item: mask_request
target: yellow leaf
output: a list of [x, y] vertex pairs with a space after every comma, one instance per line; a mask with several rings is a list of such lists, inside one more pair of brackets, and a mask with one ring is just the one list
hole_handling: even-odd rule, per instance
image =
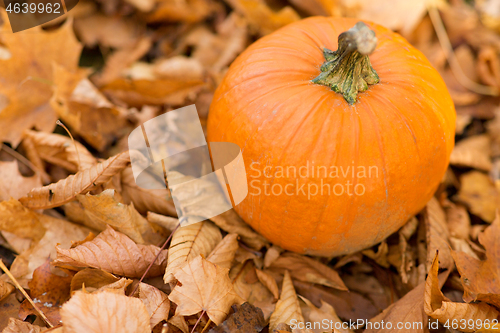
[[227, 234], [222, 240], [213, 250], [207, 258], [207, 260], [223, 268], [230, 269], [235, 256], [236, 251], [238, 248], [238, 234]]
[[148, 284], [144, 283], [140, 283], [139, 290], [139, 298], [145, 305], [147, 309], [150, 316], [150, 324], [152, 329], [159, 323], [163, 320], [168, 320], [169, 313], [170, 307], [170, 302], [167, 295], [158, 289]]

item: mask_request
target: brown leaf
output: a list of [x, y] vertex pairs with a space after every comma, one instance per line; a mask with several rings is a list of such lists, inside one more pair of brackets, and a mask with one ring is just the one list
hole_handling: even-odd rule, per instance
[[86, 294], [83, 292], [77, 292], [68, 302], [63, 305], [61, 312], [65, 333], [108, 333], [112, 332], [131, 333], [150, 333], [149, 315], [144, 304], [138, 299], [108, 292], [104, 292], [93, 294]]
[[449, 236], [449, 232], [446, 221], [446, 217], [444, 211], [435, 197], [433, 197], [428, 203], [424, 214], [424, 218], [426, 230], [427, 246], [427, 268], [429, 269], [433, 261], [434, 256], [437, 250], [441, 253], [440, 267], [451, 269], [454, 265], [450, 250]]
[[450, 202], [445, 209], [447, 218], [448, 229], [451, 236], [462, 239], [468, 240], [471, 230], [471, 224], [469, 216], [467, 210], [463, 205], [455, 204]]
[[223, 268], [230, 269], [235, 256], [236, 251], [239, 247], [237, 239], [238, 239], [238, 234], [227, 234], [212, 251], [207, 258], [207, 260]]
[[[333, 307], [329, 304], [322, 301], [321, 304], [322, 304], [320, 308], [318, 308], [310, 301], [306, 298], [299, 296], [306, 306], [301, 306], [301, 310], [306, 322], [315, 323], [320, 323], [322, 326], [322, 328], [314, 328], [311, 330], [315, 333], [333, 332], [336, 333], [354, 333], [353, 330], [349, 329], [347, 324], [347, 328], [342, 328], [343, 321], [337, 316]], [[329, 325], [327, 329], [323, 326], [325, 322]], [[339, 329], [335, 329], [336, 326]]]
[[169, 313], [170, 309], [170, 302], [167, 295], [161, 291], [154, 287], [148, 284], [144, 283], [140, 283], [139, 288], [139, 298], [145, 305], [147, 309], [150, 316], [150, 324], [152, 329], [159, 323], [164, 320], [168, 320]]
[[82, 69], [73, 73], [60, 66], [54, 66], [54, 83], [55, 89], [54, 94], [51, 99], [51, 105], [63, 122], [68, 125], [71, 129], [97, 150], [102, 151], [114, 141], [123, 135], [128, 131], [125, 110], [113, 104], [87, 79], [88, 71]]
[[177, 229], [172, 238], [169, 249], [168, 262], [164, 277], [165, 284], [174, 281], [174, 273], [186, 263], [197, 257], [201, 254], [205, 257], [209, 255], [222, 238], [220, 231], [214, 224], [208, 221], [204, 221], [197, 223], [188, 225]]
[[272, 266], [270, 267], [288, 270], [293, 278], [302, 281], [321, 284], [325, 286], [342, 290], [347, 290], [347, 288], [338, 274], [335, 270], [325, 265], [314, 259], [294, 253], [284, 253], [270, 265]]
[[255, 268], [256, 274], [259, 280], [273, 295], [275, 299], [279, 299], [279, 291], [278, 286], [275, 279], [269, 274], [264, 271]]
[[30, 191], [27, 195], [19, 200], [26, 207], [34, 209], [45, 209], [60, 206], [75, 199], [78, 194], [86, 193], [94, 189], [98, 186], [107, 182], [117, 173], [130, 164], [130, 156], [128, 151], [127, 151], [111, 157], [107, 160], [92, 167], [81, 171], [57, 182], [40, 188], [36, 188]]
[[85, 288], [86, 292], [91, 292], [101, 288], [107, 286], [120, 280], [119, 278], [105, 271], [98, 269], [90, 268], [86, 268], [76, 273], [73, 277], [71, 281], [71, 294], [78, 290]]
[[37, 325], [33, 325], [28, 322], [25, 322], [15, 318], [10, 318], [9, 321], [8, 326], [1, 332], [4, 333], [39, 333], [44, 331], [47, 329]]
[[498, 283], [500, 276], [500, 217], [498, 214], [494, 221], [483, 233], [479, 235], [479, 242], [483, 245], [486, 250], [486, 260], [481, 261], [464, 252], [452, 252], [454, 258], [461, 277], [462, 284], [464, 288], [464, 301], [469, 302], [478, 300], [487, 302], [500, 308], [500, 287]]
[[231, 333], [235, 332], [248, 333], [256, 333], [261, 332], [266, 325], [262, 311], [262, 310], [257, 307], [255, 307], [247, 302], [246, 302], [239, 306], [236, 305], [232, 308], [236, 308], [235, 313], [229, 315], [227, 319], [220, 325], [210, 330], [208, 333]]
[[[5, 281], [0, 279], [0, 301], [1, 301], [10, 295], [15, 289], [15, 287], [11, 284]], [[4, 276], [3, 274], [0, 278], [3, 276]]]
[[36, 174], [30, 177], [25, 177], [20, 174], [18, 167], [18, 162], [14, 161], [8, 162], [0, 161], [0, 201], [5, 201], [11, 198], [18, 199], [27, 194], [31, 189], [42, 186], [42, 184], [40, 176]]
[[[124, 202], [128, 204], [133, 203], [135, 208], [142, 214], [153, 212], [160, 214], [173, 216], [177, 215], [169, 189], [146, 189], [138, 186], [135, 181], [131, 167], [126, 167], [121, 174], [121, 182], [122, 192], [121, 192]], [[145, 178], [148, 174], [144, 173]]]
[[495, 212], [498, 207], [500, 207], [500, 195], [488, 176], [478, 171], [471, 171], [461, 176], [460, 179], [461, 186], [458, 194], [458, 198], [470, 206], [470, 213], [477, 215], [487, 222], [492, 222], [495, 217]]
[[321, 16], [341, 16], [341, 9], [339, 5], [340, 0], [290, 0], [290, 3], [299, 8], [303, 11], [312, 16], [320, 15]]
[[285, 271], [281, 294], [279, 299], [276, 305], [275, 311], [271, 314], [269, 326], [270, 331], [274, 330], [279, 324], [284, 323], [290, 325], [294, 323], [304, 323], [304, 318], [303, 318], [299, 303], [289, 272]]
[[152, 212], [148, 212], [147, 214], [147, 218], [148, 222], [153, 223], [171, 232], [175, 230], [179, 225], [179, 219], [177, 218], [172, 217], [154, 213]]
[[[45, 263], [36, 269], [33, 274], [33, 278], [28, 284], [30, 291], [30, 295], [37, 306], [46, 316], [52, 324], [56, 325], [60, 323], [61, 319], [60, 312], [61, 307], [70, 297], [70, 286], [72, 278], [68, 271], [65, 270], [66, 276], [55, 275], [51, 270], [50, 260], [46, 260]], [[37, 311], [32, 306], [26, 299], [21, 305], [19, 316], [24, 321], [28, 315], [33, 314], [38, 315]]]
[[148, 21], [153, 22], [159, 22], [163, 21], [172, 22], [188, 22], [192, 23], [200, 21], [204, 19], [220, 9], [220, 4], [211, 1], [203, 0], [190, 0], [179, 2], [174, 2], [166, 0], [157, 0], [157, 6], [153, 13], [148, 16]]
[[[133, 205], [124, 205], [116, 200], [114, 190], [106, 190], [97, 195], [78, 195], [77, 199], [82, 206], [83, 210], [78, 218], [78, 221], [91, 228], [101, 231], [105, 230], [108, 225], [129, 237], [138, 244], [143, 244], [147, 243], [154, 244], [161, 242], [164, 238], [154, 230], [148, 221], [141, 215], [135, 209]], [[72, 219], [71, 213], [67, 217]]]
[[204, 310], [211, 320], [217, 325], [221, 324], [229, 312], [231, 305], [244, 302], [234, 291], [231, 281], [228, 276], [228, 270], [217, 266], [199, 256], [178, 269], [174, 274], [175, 278], [181, 283], [176, 285], [169, 297], [171, 301], [177, 304], [176, 315], [182, 315], [186, 316], [196, 314]]
[[40, 158], [52, 164], [60, 166], [72, 172], [87, 169], [97, 164], [96, 158], [88, 151], [86, 147], [77, 141], [73, 142], [70, 138], [59, 134], [40, 132], [28, 130], [23, 133], [24, 140], [31, 140]]
[[444, 324], [454, 320], [459, 323], [457, 328], [465, 332], [474, 332], [481, 328], [483, 324], [487, 322], [491, 323], [498, 317], [500, 313], [491, 306], [485, 303], [470, 304], [453, 302], [443, 295], [438, 277], [439, 261], [437, 251], [426, 281], [425, 292], [425, 300], [424, 307], [426, 314]]
[[0, 302], [0, 308], [2, 309], [0, 312], [0, 329], [4, 330], [3, 329], [8, 326], [9, 322], [10, 322], [10, 318], [17, 318], [20, 306], [20, 304], [16, 297], [17, 296], [13, 293], [6, 298]]
[[36, 242], [40, 240], [44, 235], [46, 230], [39, 218], [40, 215], [23, 206], [20, 202], [14, 199], [10, 199], [9, 201], [0, 202], [0, 230], [12, 233], [19, 237], [25, 238], [29, 238]]
[[485, 171], [490, 171], [492, 167], [490, 156], [491, 153], [490, 148], [490, 139], [488, 135], [475, 135], [477, 136], [472, 136], [458, 142], [451, 154], [450, 159], [450, 164], [463, 167], [469, 167]]
[[[16, 147], [21, 140], [23, 130], [35, 127], [40, 130], [50, 132], [55, 128], [56, 114], [48, 103], [52, 93], [50, 85], [42, 81], [52, 81], [52, 64], [56, 63], [69, 69], [77, 68], [82, 47], [77, 40], [72, 29], [72, 20], [68, 20], [58, 30], [44, 31], [39, 26], [32, 28], [29, 32], [7, 33], [2, 33], [2, 43], [10, 53], [10, 57], [0, 59], [2, 70], [0, 77], [0, 97], [2, 108], [0, 115], [0, 128], [10, 130], [2, 130], [0, 136], [0, 142], [5, 141], [10, 142]], [[8, 31], [9, 26], [5, 11], [2, 11], [3, 30]], [[65, 46], [61, 48], [61, 41], [65, 41]]]
[[277, 12], [275, 12], [270, 8], [268, 6], [265, 1], [259, 0], [225, 0], [229, 5], [235, 9], [235, 11], [243, 15], [250, 23], [254, 30], [258, 31], [263, 35], [268, 34], [286, 25], [299, 20], [300, 18], [293, 8], [286, 6]]
[[[81, 268], [89, 267], [101, 269], [107, 272], [117, 275], [136, 278], [141, 277], [160, 250], [161, 249], [153, 245], [142, 245], [134, 243], [131, 239], [108, 226], [106, 230], [99, 234], [94, 240], [82, 244], [72, 249], [65, 250], [56, 245], [57, 257], [53, 265]], [[163, 250], [148, 272], [147, 277], [157, 276], [163, 274], [166, 263], [167, 251]]]

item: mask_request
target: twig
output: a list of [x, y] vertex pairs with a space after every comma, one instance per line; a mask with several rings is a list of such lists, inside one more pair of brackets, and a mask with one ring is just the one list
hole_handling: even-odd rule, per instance
[[64, 128], [69, 135], [72, 141], [75, 148], [78, 160], [78, 169], [80, 172], [81, 168], [81, 162], [79, 153], [77, 145], [71, 133], [65, 125], [59, 120], [58, 121], [57, 119], [56, 124]]
[[195, 329], [200, 321], [202, 317], [203, 317], [206, 312], [207, 311], [203, 310], [200, 316], [195, 324], [192, 329], [191, 333], [194, 333]]
[[50, 328], [54, 327], [54, 326], [45, 315], [37, 306], [31, 298], [17, 280], [11, 273], [8, 268], [4, 265], [3, 261], [0, 258], [0, 267], [5, 273], [12, 281], [17, 288], [24, 296], [38, 313]]
[[486, 86], [473, 81], [466, 76], [461, 67], [457, 59], [443, 23], [439, 13], [435, 6], [429, 5], [427, 9], [432, 23], [437, 35], [440, 44], [444, 51], [453, 73], [461, 85], [470, 90], [476, 93], [484, 95], [495, 96], [499, 95], [498, 89], [490, 86]]
[[210, 318], [209, 318], [208, 322], [206, 324], [201, 333], [204, 333], [209, 326], [212, 322]]
[[25, 157], [16, 151], [5, 144], [2, 144], [1, 150], [2, 149], [4, 149], [4, 151], [28, 167], [34, 172], [39, 174], [41, 170], [37, 167], [29, 160]]
[[141, 278], [133, 290], [130, 295], [134, 295], [138, 288], [141, 282], [142, 282], [154, 263], [155, 263], [160, 254], [165, 248], [168, 243], [171, 239], [176, 230], [179, 228], [180, 224], [180, 221], [179, 223], [174, 229], [169, 236], [160, 249], [160, 250], [152, 261], [149, 265], [146, 270], [141, 277]]

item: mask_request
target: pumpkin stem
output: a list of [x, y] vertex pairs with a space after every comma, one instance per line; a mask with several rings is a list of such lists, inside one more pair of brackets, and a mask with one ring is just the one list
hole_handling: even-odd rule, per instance
[[345, 100], [351, 105], [355, 103], [358, 92], [367, 90], [369, 85], [375, 84], [379, 82], [379, 76], [373, 68], [368, 57], [375, 49], [377, 45], [377, 39], [374, 32], [364, 22], [358, 22], [354, 27], [339, 35], [338, 40], [338, 48], [335, 52], [324, 47], [323, 54], [326, 60], [321, 67], [321, 74], [312, 80], [313, 83], [324, 85], [339, 93], [343, 94]]

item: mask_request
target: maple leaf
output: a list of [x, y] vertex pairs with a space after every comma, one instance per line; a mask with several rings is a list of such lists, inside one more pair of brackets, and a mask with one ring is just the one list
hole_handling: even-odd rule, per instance
[[244, 302], [235, 292], [228, 274], [228, 270], [211, 263], [199, 256], [174, 272], [174, 276], [180, 283], [176, 285], [169, 297], [171, 301], [177, 304], [176, 315], [182, 315], [184, 316], [193, 315], [205, 310], [211, 320], [217, 325], [220, 325], [229, 312], [231, 305]]
[[461, 277], [462, 284], [464, 288], [464, 301], [469, 302], [478, 300], [487, 302], [500, 308], [500, 285], [497, 283], [500, 278], [500, 216], [497, 212], [496, 218], [493, 222], [483, 233], [479, 235], [479, 242], [483, 245], [486, 250], [486, 261], [479, 260], [466, 253], [453, 251], [452, 254]]
[[[26, 31], [15, 33], [2, 33], [2, 42], [10, 53], [10, 57], [6, 59], [0, 59], [0, 65], [2, 69], [0, 76], [0, 128], [9, 128], [9, 131], [0, 131], [0, 141], [10, 142], [14, 146], [18, 145], [24, 130], [34, 127], [44, 131], [52, 132], [55, 126], [56, 114], [48, 103], [52, 95], [52, 90], [50, 84], [52, 80], [52, 64], [56, 63], [69, 69], [77, 68], [82, 47], [75, 37], [72, 27], [72, 20], [70, 19], [57, 30], [45, 31], [38, 26]], [[4, 24], [2, 30], [7, 31], [8, 27], [6, 12], [2, 11], [2, 20]]]
[[103, 292], [92, 294], [87, 294], [78, 290], [70, 300], [63, 305], [61, 312], [65, 333], [108, 333], [112, 332], [131, 333], [150, 333], [149, 315], [145, 306], [139, 299], [109, 292]]
[[221, 240], [222, 238], [220, 231], [214, 224], [208, 221], [205, 221], [188, 225], [177, 229], [172, 237], [172, 240], [169, 249], [168, 262], [164, 277], [165, 284], [174, 281], [174, 274], [176, 270], [187, 262], [195, 258], [200, 255], [207, 257], [210, 253]]
[[[62, 304], [70, 298], [70, 286], [73, 275], [61, 276], [52, 273], [51, 269], [50, 260], [46, 260], [45, 263], [36, 269], [33, 274], [33, 278], [28, 284], [30, 291], [30, 296], [40, 309], [53, 324], [59, 324], [61, 319], [59, 312]], [[24, 321], [29, 314], [38, 314], [26, 299], [21, 305], [19, 316]]]
[[[53, 263], [54, 265], [81, 268], [91, 267], [100, 269], [113, 274], [129, 277], [141, 277], [161, 249], [153, 245], [143, 245], [134, 243], [130, 238], [114, 230], [108, 226], [106, 230], [102, 232], [93, 240], [82, 244], [72, 249], [63, 249], [56, 245], [57, 257]], [[163, 250], [160, 254], [148, 272], [147, 277], [156, 276], [163, 274], [166, 263], [167, 251]]]

